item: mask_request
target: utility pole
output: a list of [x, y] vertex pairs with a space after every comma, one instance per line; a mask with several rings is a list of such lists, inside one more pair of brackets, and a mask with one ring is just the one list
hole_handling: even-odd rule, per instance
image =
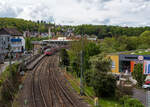
[[11, 45], [9, 43], [8, 47], [9, 55], [9, 71], [12, 79], [12, 70], [11, 72], [12, 66], [11, 68], [12, 63], [11, 59], [12, 55], [11, 49]]
[[82, 47], [81, 52], [81, 60], [80, 58], [81, 62], [81, 66], [80, 79], [80, 95], [83, 96], [84, 92], [83, 87], [84, 89], [83, 84], [83, 79], [84, 65], [84, 61], [83, 56], [84, 58], [83, 45], [84, 45], [83, 42], [83, 32], [81, 38], [82, 38], [81, 41], [81, 49]]

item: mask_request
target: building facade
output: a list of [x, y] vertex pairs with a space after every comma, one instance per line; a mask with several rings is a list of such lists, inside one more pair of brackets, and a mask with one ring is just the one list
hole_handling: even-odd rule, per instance
[[11, 49], [13, 53], [13, 54], [17, 55], [18, 53], [22, 53], [25, 48], [25, 39], [23, 37], [22, 33], [17, 30], [13, 28], [3, 28], [1, 29], [0, 30], [0, 56], [4, 56], [8, 54], [8, 47], [10, 44]]
[[144, 62], [150, 62], [150, 55], [137, 55], [123, 54], [115, 54], [117, 55], [113, 54], [112, 55], [108, 55], [108, 57], [110, 57], [112, 61], [112, 72], [115, 73], [126, 73], [127, 70], [129, 74], [130, 73], [134, 71], [134, 65], [138, 63], [140, 63], [144, 64]]

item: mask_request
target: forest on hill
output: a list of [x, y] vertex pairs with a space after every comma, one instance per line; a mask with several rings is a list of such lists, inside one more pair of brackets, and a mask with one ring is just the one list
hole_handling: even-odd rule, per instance
[[29, 21], [23, 19], [13, 18], [0, 18], [0, 28], [4, 27], [8, 27], [9, 28], [14, 27], [21, 31], [26, 31], [28, 30], [32, 32], [36, 31], [37, 32], [48, 32], [48, 28], [49, 26], [53, 26], [52, 32], [61, 32], [63, 35], [68, 29], [72, 29], [73, 33], [77, 34], [76, 35], [80, 34], [95, 35], [100, 39], [102, 39], [106, 37], [111, 37], [128, 36], [138, 36], [145, 31], [150, 31], [150, 27], [146, 26], [147, 27], [123, 27], [119, 26], [105, 25], [84, 25], [72, 26], [56, 25], [52, 24], [52, 23], [41, 20], [42, 21], [33, 21], [29, 20]]
[[48, 26], [52, 26], [52, 24], [50, 23], [45, 22], [47, 21], [39, 21], [35, 22], [30, 20], [28, 21], [23, 19], [13, 18], [0, 18], [0, 28], [5, 28], [3, 27], [10, 28], [14, 28], [14, 27], [18, 29], [18, 30], [22, 32], [25, 31], [29, 31], [33, 32], [36, 31], [43, 32], [47, 32], [48, 30]]
[[106, 37], [112, 37], [127, 36], [138, 36], [145, 31], [149, 31], [150, 29], [150, 27], [126, 27], [116, 26], [100, 25], [79, 25], [81, 26], [76, 26], [75, 29], [74, 33], [75, 32], [77, 34], [84, 34], [91, 35], [95, 35], [100, 39], [102, 39]]

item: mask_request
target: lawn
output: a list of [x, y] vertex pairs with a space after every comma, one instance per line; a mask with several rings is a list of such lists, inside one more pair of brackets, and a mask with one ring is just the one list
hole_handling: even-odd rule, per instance
[[122, 107], [119, 103], [118, 101], [111, 99], [99, 99], [99, 104], [103, 107]]
[[123, 54], [127, 54], [140, 55], [150, 55], [150, 51], [148, 50], [136, 50], [133, 52], [128, 52]]

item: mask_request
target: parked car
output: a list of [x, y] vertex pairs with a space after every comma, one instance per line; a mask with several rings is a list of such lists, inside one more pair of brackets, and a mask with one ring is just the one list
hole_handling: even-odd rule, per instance
[[145, 82], [145, 84], [150, 84], [150, 79], [147, 79]]
[[150, 88], [150, 84], [145, 84], [141, 87], [145, 89]]

